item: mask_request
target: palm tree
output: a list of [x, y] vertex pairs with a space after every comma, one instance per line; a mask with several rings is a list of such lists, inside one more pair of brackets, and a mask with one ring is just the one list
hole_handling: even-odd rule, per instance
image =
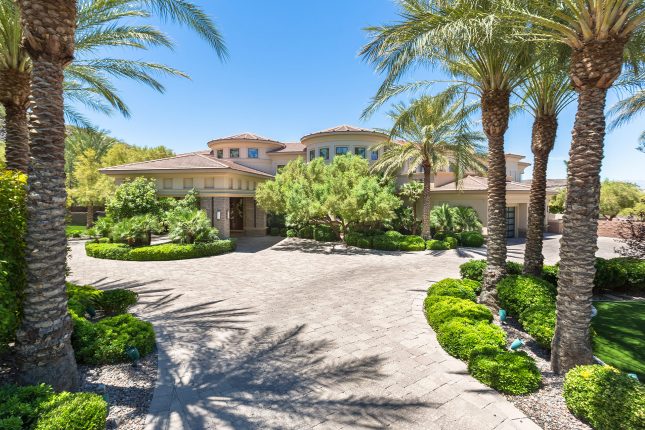
[[[125, 47], [137, 49], [146, 49], [157, 46], [172, 48], [173, 44], [167, 36], [151, 25], [133, 24], [128, 21], [149, 18], [152, 13], [190, 26], [212, 46], [220, 57], [226, 57], [226, 49], [218, 31], [208, 16], [189, 2], [174, 0], [79, 0], [75, 39], [76, 52], [74, 62], [66, 68], [64, 87], [66, 103], [66, 117], [70, 122], [87, 127], [90, 123], [76, 110], [75, 103], [109, 114], [115, 109], [128, 118], [130, 111], [109, 78], [128, 78], [149, 86], [157, 91], [164, 92], [164, 87], [157, 78], [158, 74], [188, 77], [184, 73], [162, 64], [130, 59], [97, 56], [96, 52], [112, 47]], [[29, 148], [26, 114], [28, 103], [31, 63], [26, 51], [21, 45], [22, 32], [19, 23], [19, 12], [12, 0], [0, 0], [0, 102], [5, 106], [7, 113], [7, 167], [26, 171]]]
[[529, 47], [527, 43], [516, 42], [512, 35], [512, 30], [502, 18], [504, 2], [489, 0], [457, 0], [449, 2], [437, 0], [398, 0], [402, 10], [402, 21], [395, 24], [369, 28], [372, 39], [362, 50], [363, 58], [376, 65], [377, 70], [386, 74], [385, 80], [365, 114], [370, 113], [391, 97], [404, 92], [433, 84], [433, 82], [419, 82], [406, 85], [397, 85], [398, 80], [412, 67], [427, 64], [441, 68], [453, 78], [453, 84], [468, 92], [473, 93], [480, 99], [483, 129], [488, 139], [488, 215], [487, 266], [480, 301], [494, 308], [497, 307], [495, 284], [506, 274], [506, 172], [504, 148], [504, 136], [509, 123], [511, 93], [523, 80], [531, 62]]
[[423, 196], [424, 187], [424, 183], [414, 180], [402, 185], [399, 190], [399, 195], [407, 200], [410, 205], [412, 209], [412, 213], [414, 221], [412, 225], [411, 232], [414, 236], [417, 234], [418, 223], [417, 208], [417, 203], [419, 199]]
[[540, 59], [519, 88], [523, 99], [525, 108], [534, 118], [532, 133], [531, 149], [534, 156], [534, 163], [528, 212], [528, 227], [524, 258], [524, 266], [523, 273], [541, 277], [544, 258], [542, 254], [545, 216], [547, 167], [549, 155], [555, 144], [558, 122], [558, 114], [575, 99], [575, 94], [570, 84], [566, 69], [566, 58], [562, 59], [552, 48], [536, 52]]
[[[68, 313], [65, 280], [66, 239], [65, 234], [65, 203], [66, 199], [64, 161], [65, 124], [63, 97], [64, 68], [71, 63], [74, 55], [74, 41], [77, 9], [75, 0], [18, 0], [22, 25], [24, 47], [30, 58], [32, 75], [31, 94], [31, 114], [33, 118], [31, 132], [31, 161], [28, 172], [27, 231], [26, 240], [27, 284], [24, 291], [23, 313], [21, 325], [16, 335], [16, 357], [20, 369], [19, 376], [24, 384], [47, 383], [57, 390], [71, 390], [78, 386], [78, 376], [70, 339], [72, 327]], [[193, 11], [197, 8], [186, 1], [174, 0], [145, 1], [157, 7], [165, 3], [167, 15], [174, 11], [170, 8], [188, 8]], [[190, 23], [190, 15], [177, 18], [182, 22]], [[203, 35], [204, 28], [198, 26], [197, 31]], [[116, 0], [106, 0], [107, 5]]]
[[[619, 87], [625, 88], [630, 92], [629, 96], [621, 100], [614, 105], [610, 111], [610, 115], [613, 119], [610, 125], [610, 129], [613, 130], [631, 121], [636, 117], [645, 111], [645, 89], [642, 88], [645, 81], [642, 70], [640, 73], [630, 69], [620, 80], [616, 85]], [[636, 148], [640, 151], [645, 152], [645, 131], [643, 131], [639, 137], [639, 146]]]
[[468, 118], [473, 109], [464, 108], [462, 100], [455, 100], [454, 94], [446, 93], [434, 97], [424, 96], [407, 105], [403, 104], [396, 105], [389, 115], [393, 122], [389, 135], [389, 139], [374, 146], [372, 150], [384, 150], [381, 158], [372, 165], [372, 169], [382, 172], [387, 175], [396, 175], [406, 165], [408, 174], [413, 174], [421, 167], [423, 171], [423, 198], [422, 235], [426, 238], [430, 238], [430, 196], [432, 175], [440, 169], [451, 167], [460, 184], [465, 172], [483, 169], [481, 148], [478, 142], [483, 141], [483, 135], [471, 129]]
[[626, 54], [637, 53], [642, 56], [644, 46], [630, 46], [630, 38], [642, 44], [645, 18], [645, 2], [641, 0], [587, 0], [554, 2], [550, 0], [531, 0], [525, 9], [515, 11], [520, 25], [526, 28], [527, 19], [531, 24], [528, 38], [537, 38], [568, 46], [571, 50], [569, 74], [574, 88], [578, 95], [578, 107], [573, 130], [568, 169], [567, 194], [561, 243], [557, 303], [557, 320], [551, 355], [551, 364], [554, 372], [563, 372], [577, 365], [591, 363], [593, 358], [590, 337], [592, 287], [595, 274], [595, 254], [597, 247], [597, 222], [599, 215], [600, 173], [605, 131], [605, 108], [607, 91], [620, 75]]

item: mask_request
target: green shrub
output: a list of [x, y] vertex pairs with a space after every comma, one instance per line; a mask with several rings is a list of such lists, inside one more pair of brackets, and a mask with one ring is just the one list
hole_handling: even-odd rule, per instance
[[344, 239], [345, 243], [349, 246], [357, 246], [359, 240], [364, 237], [362, 234], [355, 232], [350, 232], [344, 235]]
[[158, 215], [161, 209], [161, 204], [157, 198], [156, 181], [152, 178], [138, 177], [132, 180], [127, 180], [117, 188], [112, 198], [108, 199], [106, 206], [106, 214], [116, 221], [118, 221], [138, 215], [143, 215], [147, 214]]
[[284, 227], [280, 229], [279, 235], [282, 237], [287, 237], [287, 231], [288, 229]]
[[[471, 260], [459, 266], [460, 268], [460, 274], [462, 278], [476, 280], [482, 283], [487, 264], [486, 260]], [[507, 269], [507, 275], [518, 275], [522, 274], [523, 266], [522, 264], [510, 261], [506, 261]]]
[[279, 236], [280, 234], [280, 228], [278, 227], [271, 227], [269, 230], [269, 235], [274, 236]]
[[399, 249], [403, 251], [421, 251], [425, 250], [425, 243], [424, 239], [420, 236], [411, 235], [402, 236], [399, 240]]
[[507, 261], [506, 264], [507, 274], [510, 275], [521, 275], [523, 271], [523, 264], [511, 261]]
[[151, 234], [155, 232], [161, 232], [162, 226], [157, 217], [147, 214], [145, 215], [139, 215], [123, 219], [113, 225], [110, 234], [111, 241], [124, 243], [130, 246], [135, 246], [150, 245]]
[[473, 231], [461, 232], [459, 236], [461, 246], [468, 247], [482, 247], [485, 242], [484, 236], [481, 233]]
[[313, 239], [314, 231], [314, 227], [312, 226], [306, 226], [302, 228], [301, 228], [298, 233], [298, 237], [306, 239]]
[[155, 335], [151, 324], [140, 320], [129, 314], [123, 314], [117, 316], [104, 318], [95, 323], [73, 314], [74, 327], [72, 338], [72, 343], [76, 358], [80, 363], [95, 364], [102, 364], [124, 362], [129, 360], [125, 349], [130, 346], [135, 346], [143, 357], [152, 351], [155, 343]]
[[631, 259], [629, 258], [620, 257], [611, 259], [596, 258], [596, 272], [594, 283], [597, 290], [604, 290], [645, 289], [645, 260]]
[[429, 239], [431, 240], [426, 241], [426, 248], [429, 250], [445, 250], [449, 249], [448, 245], [443, 241], [438, 240], [434, 239]]
[[543, 267], [542, 274], [542, 278], [546, 281], [554, 285], [555, 286], [557, 286], [559, 267], [557, 264], [555, 265], [544, 265]]
[[97, 243], [110, 243], [110, 238], [106, 237], [102, 237], [97, 239]]
[[372, 248], [379, 250], [394, 251], [399, 250], [399, 237], [383, 234], [384, 235], [372, 236]]
[[94, 224], [93, 229], [96, 234], [105, 238], [108, 238], [115, 223], [114, 219], [109, 216], [105, 216], [98, 218]]
[[444, 279], [433, 284], [428, 291], [428, 295], [441, 296], [449, 296], [469, 300], [475, 303], [476, 299], [476, 293], [481, 289], [481, 284], [475, 281], [469, 280], [449, 279]]
[[590, 424], [596, 430], [632, 430], [645, 428], [645, 385], [609, 366], [588, 365], [576, 367], [568, 372], [565, 377], [563, 393], [567, 406], [574, 415]]
[[85, 248], [87, 256], [104, 259], [121, 260], [131, 260], [130, 253], [131, 248], [125, 244], [121, 243], [102, 243], [86, 242]]
[[88, 307], [95, 307], [97, 301], [103, 293], [103, 291], [90, 286], [83, 286], [74, 284], [67, 282], [66, 284], [66, 288], [68, 299], [68, 307], [79, 316], [83, 316], [85, 313]]
[[437, 332], [437, 339], [440, 345], [451, 355], [457, 358], [467, 361], [472, 351], [477, 348], [489, 347], [500, 349], [506, 345], [506, 334], [504, 330], [498, 326], [485, 321], [478, 321], [473, 323], [471, 320], [462, 318], [453, 318], [440, 325]]
[[390, 230], [388, 231], [383, 234], [387, 237], [395, 239], [400, 239], [404, 237], [405, 236], [401, 233], [397, 231], [394, 230]]
[[295, 229], [287, 229], [286, 234], [287, 237], [297, 237], [298, 235], [298, 231]]
[[13, 385], [0, 386], [0, 427], [4, 430], [20, 430], [24, 429], [53, 430], [65, 429], [70, 430], [94, 430], [105, 429], [107, 413], [107, 404], [99, 395], [88, 393], [54, 393], [50, 386], [43, 384], [35, 386], [26, 386], [20, 387]]
[[96, 430], [102, 430], [106, 428], [107, 408], [107, 404], [101, 396], [91, 393], [76, 393], [62, 392], [51, 397], [41, 405], [43, 411], [40, 416], [34, 430], [57, 430], [61, 429]]
[[539, 388], [541, 381], [541, 374], [533, 359], [524, 352], [513, 352], [497, 348], [486, 348], [476, 349], [472, 352], [468, 362], [468, 371], [475, 378], [484, 384], [504, 393], [518, 395], [534, 392]]
[[233, 251], [235, 248], [235, 241], [231, 240], [219, 240], [211, 242], [188, 244], [180, 244], [170, 243], [133, 248], [129, 247], [124, 244], [120, 244], [85, 243], [86, 255], [97, 258], [120, 260], [147, 261], [164, 261], [204, 257], [218, 255], [224, 253]]
[[104, 290], [95, 300], [95, 305], [108, 315], [115, 315], [127, 312], [128, 308], [136, 304], [138, 297], [138, 293], [124, 289]]
[[430, 326], [437, 330], [442, 324], [451, 319], [456, 318], [465, 318], [474, 322], [481, 321], [491, 322], [493, 317], [491, 312], [485, 305], [476, 304], [469, 300], [446, 296], [438, 296], [428, 295], [425, 300], [424, 305], [427, 319]]
[[443, 242], [445, 246], [449, 249], [453, 249], [457, 248], [458, 244], [459, 243], [457, 238], [452, 236], [448, 236]]
[[184, 244], [188, 244], [210, 242], [218, 240], [218, 230], [212, 227], [209, 219], [205, 211], [194, 207], [186, 208], [179, 206], [167, 213], [166, 218], [168, 225], [169, 237], [174, 242]]
[[0, 172], [0, 352], [4, 350], [13, 339], [19, 323], [22, 295], [26, 281], [26, 262], [24, 256], [26, 224], [26, 174], [6, 170]]
[[446, 238], [447, 234], [448, 233], [442, 232], [437, 232], [432, 236], [434, 240], [441, 241], [442, 241]]
[[335, 241], [339, 238], [336, 233], [330, 226], [324, 225], [318, 225], [314, 227], [313, 235], [313, 239], [324, 242], [330, 242]]
[[533, 337], [543, 347], [549, 349], [555, 328], [555, 286], [541, 279], [529, 276], [519, 276], [513, 275], [504, 278], [497, 284], [497, 288], [500, 305], [513, 315], [517, 316], [520, 323], [525, 331]]

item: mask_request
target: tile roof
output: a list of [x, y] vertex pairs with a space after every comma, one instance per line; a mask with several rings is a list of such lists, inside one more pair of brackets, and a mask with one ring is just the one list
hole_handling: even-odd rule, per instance
[[209, 151], [201, 151], [190, 153], [177, 155], [177, 156], [147, 161], [131, 163], [123, 165], [107, 167], [100, 169], [100, 172], [108, 174], [113, 173], [124, 173], [149, 172], [171, 170], [194, 170], [203, 169], [207, 170], [218, 169], [227, 169], [270, 177], [274, 177], [271, 174], [252, 168], [245, 166], [233, 161], [218, 159]]
[[[566, 178], [564, 179], [547, 179], [546, 182], [546, 188], [547, 190], [558, 191], [563, 188], [566, 188], [567, 184], [567, 180]], [[530, 186], [532, 183], [532, 179], [526, 179], [528, 180], [523, 180], [522, 183]]]
[[239, 140], [245, 140], [261, 142], [268, 142], [280, 145], [285, 145], [277, 140], [272, 139], [252, 133], [248, 132], [244, 132], [239, 134], [217, 138], [210, 141], [208, 143], [224, 141]]
[[293, 142], [289, 143], [285, 143], [283, 148], [278, 149], [276, 150], [268, 151], [268, 153], [295, 153], [304, 152], [305, 150], [305, 146], [299, 142]]
[[338, 126], [319, 131], [307, 134], [302, 139], [309, 137], [313, 135], [330, 133], [345, 132], [359, 132], [366, 133], [383, 134], [383, 133], [373, 129], [363, 128], [353, 126], [349, 125], [340, 125]]
[[[479, 176], [470, 176], [470, 175], [463, 178], [462, 184], [461, 188], [457, 188], [457, 183], [454, 181], [435, 188], [431, 191], [444, 191], [446, 192], [451, 191], [485, 191], [488, 189], [487, 178]], [[511, 181], [506, 181], [506, 187], [507, 191], [523, 191], [530, 192], [530, 186], [522, 183]]]

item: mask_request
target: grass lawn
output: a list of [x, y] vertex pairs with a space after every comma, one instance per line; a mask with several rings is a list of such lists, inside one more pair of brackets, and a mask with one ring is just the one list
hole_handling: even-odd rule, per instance
[[66, 234], [68, 237], [72, 236], [76, 233], [80, 234], [84, 234], [86, 230], [86, 226], [84, 225], [66, 225]]
[[645, 380], [645, 301], [611, 301], [606, 302], [593, 302], [599, 313], [593, 318], [592, 324], [597, 334], [594, 338], [594, 354], [606, 363], [626, 372], [636, 373], [641, 381]]

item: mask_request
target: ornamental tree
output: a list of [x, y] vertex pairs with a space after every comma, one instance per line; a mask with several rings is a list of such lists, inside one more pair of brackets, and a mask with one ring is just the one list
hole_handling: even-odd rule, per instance
[[327, 164], [320, 158], [308, 163], [300, 159], [291, 162], [276, 176], [275, 180], [260, 184], [256, 192], [256, 200], [263, 209], [270, 212], [285, 215], [286, 223], [294, 225], [321, 224], [330, 226], [336, 233], [346, 233], [349, 228], [364, 224], [371, 224], [390, 221], [395, 217], [395, 211], [403, 202], [395, 195], [393, 184], [382, 184], [378, 177], [370, 174], [368, 161], [352, 155], [336, 156], [331, 164]]

